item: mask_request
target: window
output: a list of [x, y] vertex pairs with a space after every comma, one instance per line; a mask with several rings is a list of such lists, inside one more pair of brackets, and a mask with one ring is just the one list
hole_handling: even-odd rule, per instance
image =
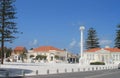
[[53, 61], [53, 55], [51, 58], [51, 61]]
[[120, 54], [119, 56], [119, 61], [120, 59]]
[[94, 59], [94, 53], [93, 55], [93, 61]]
[[87, 53], [87, 59], [89, 59], [89, 55]]
[[90, 61], [92, 58], [90, 53], [90, 55]]
[[118, 62], [118, 55], [116, 53], [116, 59]]

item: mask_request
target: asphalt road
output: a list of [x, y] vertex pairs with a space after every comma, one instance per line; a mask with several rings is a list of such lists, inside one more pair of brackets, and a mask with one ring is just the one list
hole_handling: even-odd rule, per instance
[[81, 72], [65, 73], [63, 74], [56, 74], [42, 75], [34, 76], [24, 77], [27, 78], [120, 78], [120, 69], [114, 69], [112, 70], [105, 70], [95, 71]]

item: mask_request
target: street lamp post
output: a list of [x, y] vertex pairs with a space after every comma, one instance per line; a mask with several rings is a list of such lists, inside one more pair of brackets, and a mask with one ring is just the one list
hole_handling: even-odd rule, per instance
[[81, 56], [79, 60], [79, 63], [81, 63], [83, 58], [83, 32], [85, 29], [85, 27], [84, 26], [80, 26], [80, 35], [81, 33], [80, 40], [80, 54]]
[[67, 49], [64, 49], [65, 53], [65, 60], [67, 64], [67, 57], [68, 59], [67, 54]]

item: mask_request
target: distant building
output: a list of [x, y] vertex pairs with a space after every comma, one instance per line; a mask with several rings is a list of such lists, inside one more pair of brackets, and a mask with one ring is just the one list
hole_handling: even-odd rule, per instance
[[79, 63], [79, 55], [68, 52], [67, 53], [67, 59], [68, 63]]
[[[49, 62], [66, 62], [66, 51], [56, 48], [52, 46], [41, 46], [37, 48], [32, 49], [34, 50], [29, 50], [28, 52], [28, 56], [29, 58], [34, 59], [35, 59], [38, 55], [40, 59], [36, 60], [38, 61], [42, 62], [40, 61]], [[32, 57], [33, 58], [31, 58], [31, 57]], [[43, 58], [42, 59], [42, 57], [43, 57]], [[32, 61], [33, 60], [31, 60], [31, 61]]]
[[84, 59], [87, 64], [90, 64], [90, 62], [104, 62], [106, 64], [111, 64], [116, 63], [116, 64], [120, 63], [120, 49], [116, 48], [112, 48], [106, 47], [104, 48], [97, 48], [86, 50], [84, 53]]
[[[24, 62], [40, 62], [49, 63], [53, 62], [58, 63], [76, 63], [77, 59], [78, 61], [78, 56], [65, 50], [62, 50], [52, 46], [41, 46], [37, 48], [33, 48], [29, 50], [28, 51], [25, 47], [21, 46], [17, 46], [16, 49], [15, 47], [11, 55], [10, 60], [14, 62], [22, 62], [24, 59]], [[26, 55], [26, 57], [25, 59], [23, 55]]]
[[13, 49], [13, 51], [11, 55], [12, 61], [17, 62], [21, 61], [22, 57], [20, 56], [23, 54], [27, 54], [27, 49], [25, 47], [21, 46], [17, 46], [17, 47]]

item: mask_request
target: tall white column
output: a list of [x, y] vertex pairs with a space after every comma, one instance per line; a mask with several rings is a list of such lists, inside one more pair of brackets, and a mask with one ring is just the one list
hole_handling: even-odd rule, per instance
[[83, 60], [84, 62], [83, 57], [83, 45], [84, 47], [83, 42], [83, 34], [85, 27], [84, 26], [80, 26], [80, 56], [81, 56], [79, 60], [79, 63], [83, 64]]
[[80, 47], [81, 59], [83, 56], [83, 45], [84, 47], [83, 40], [83, 32], [85, 28], [84, 26], [80, 26], [80, 31], [81, 35], [80, 42]]

